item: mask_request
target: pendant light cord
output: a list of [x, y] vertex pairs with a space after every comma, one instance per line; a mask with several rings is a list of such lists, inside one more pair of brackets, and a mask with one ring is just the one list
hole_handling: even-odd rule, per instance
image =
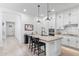
[[49, 18], [49, 9], [48, 11], [49, 7], [49, 4], [47, 2], [47, 18]]
[[38, 5], [38, 22], [39, 20], [39, 11], [40, 5]]

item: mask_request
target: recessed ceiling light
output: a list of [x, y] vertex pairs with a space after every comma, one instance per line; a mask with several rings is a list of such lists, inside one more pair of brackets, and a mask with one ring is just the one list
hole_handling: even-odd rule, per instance
[[55, 11], [55, 9], [50, 10], [53, 11]]
[[24, 9], [23, 11], [26, 12], [28, 10]]

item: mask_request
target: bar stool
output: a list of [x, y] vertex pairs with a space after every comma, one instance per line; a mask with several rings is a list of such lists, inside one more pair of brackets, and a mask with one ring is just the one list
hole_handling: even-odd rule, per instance
[[32, 52], [32, 50], [33, 40], [32, 36], [29, 36], [30, 39], [29, 42], [30, 40], [29, 45], [29, 50], [30, 48]]
[[[34, 54], [36, 54], [39, 56], [41, 53], [45, 53], [43, 54], [46, 55], [46, 44], [43, 42], [38, 41], [41, 40], [39, 38], [35, 38], [33, 39], [34, 41]], [[42, 50], [41, 47], [44, 47]], [[38, 53], [36, 53], [36, 52], [37, 52]]]
[[31, 53], [33, 51], [34, 43], [33, 37], [31, 35], [30, 37], [29, 48], [30, 50], [31, 48]]

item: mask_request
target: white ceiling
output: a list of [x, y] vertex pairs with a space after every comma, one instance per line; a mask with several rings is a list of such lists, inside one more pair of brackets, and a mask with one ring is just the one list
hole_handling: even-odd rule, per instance
[[[45, 17], [47, 10], [46, 8], [47, 4], [45, 3], [0, 3], [0, 7], [2, 7], [14, 10], [20, 12], [27, 14], [28, 14], [35, 17], [36, 15], [37, 17], [37, 12], [38, 8], [37, 10], [37, 5], [40, 4], [40, 14], [44, 14]], [[74, 7], [79, 5], [79, 3], [49, 3], [50, 8], [49, 6], [50, 10], [54, 8], [56, 11], [57, 12], [70, 8]], [[23, 9], [27, 9], [27, 11], [25, 12], [23, 12]]]

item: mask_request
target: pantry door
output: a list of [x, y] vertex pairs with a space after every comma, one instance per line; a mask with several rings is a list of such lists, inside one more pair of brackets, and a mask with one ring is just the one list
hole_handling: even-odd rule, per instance
[[15, 37], [15, 22], [6, 22], [6, 38], [11, 37]]

